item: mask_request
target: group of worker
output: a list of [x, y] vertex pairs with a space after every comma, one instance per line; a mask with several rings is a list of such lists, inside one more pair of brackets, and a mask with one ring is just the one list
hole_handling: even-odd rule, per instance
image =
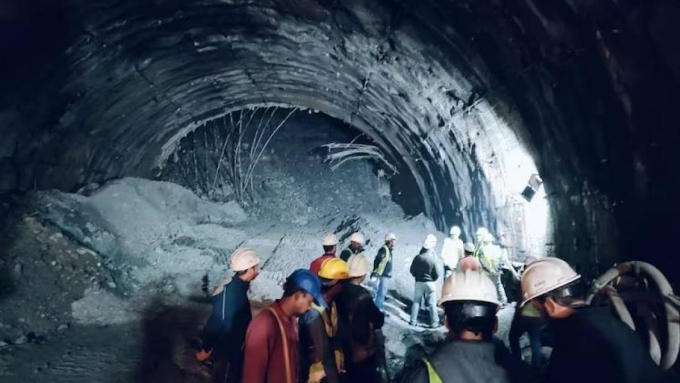
[[521, 277], [522, 298], [519, 309], [530, 307], [546, 319], [554, 334], [554, 344], [549, 363], [540, 376], [525, 368], [519, 357], [510, 355], [503, 346], [494, 341], [493, 336], [498, 327], [497, 313], [501, 306], [496, 286], [488, 274], [478, 270], [456, 270], [444, 283], [439, 304], [444, 310], [449, 341], [407, 373], [403, 382], [425, 383], [458, 382], [464, 383], [489, 382], [530, 382], [563, 383], [642, 382], [669, 383], [678, 379], [663, 371], [655, 364], [639, 337], [606, 307], [587, 306], [578, 288], [580, 277], [564, 260], [552, 257], [529, 261]]
[[[247, 293], [249, 284], [258, 276], [260, 259], [253, 249], [239, 249], [231, 256], [230, 267], [236, 273], [230, 283], [223, 282], [213, 293], [213, 311], [204, 329], [203, 348], [197, 355], [202, 360], [209, 358], [213, 361], [213, 378], [215, 382], [273, 383], [305, 383], [388, 382], [381, 329], [385, 319], [382, 306], [391, 274], [392, 255], [397, 236], [388, 234], [372, 266], [362, 253], [363, 235], [354, 232], [347, 249], [337, 256], [338, 240], [332, 233], [323, 237], [324, 254], [313, 260], [308, 269], [297, 269], [284, 282], [282, 296], [252, 319]], [[522, 298], [517, 317], [537, 315], [552, 328], [555, 337], [553, 351], [542, 381], [549, 383], [630, 382], [671, 382], [655, 364], [636, 334], [604, 308], [587, 306], [576, 288], [580, 276], [563, 260], [551, 257], [528, 261], [521, 278]], [[463, 244], [463, 254], [453, 266], [445, 243], [442, 253], [447, 275], [437, 305], [444, 310], [444, 323], [448, 331], [448, 342], [405, 374], [403, 382], [535, 382], [538, 377], [522, 363], [519, 347], [512, 347], [512, 353], [493, 339], [498, 326], [497, 313], [503, 305], [494, 272], [498, 266], [469, 244]], [[436, 262], [418, 260], [421, 255], [431, 256], [437, 239], [428, 235], [411, 268], [413, 276], [436, 272]], [[433, 300], [432, 280], [417, 276], [413, 314], [418, 314], [420, 299]], [[511, 335], [527, 331], [531, 328], [513, 320]], [[362, 286], [369, 274], [376, 287], [374, 295]], [[459, 240], [460, 232], [452, 227], [450, 241]], [[539, 346], [531, 359], [539, 361], [541, 350]], [[490, 242], [481, 240], [482, 253]], [[438, 316], [433, 309], [433, 324], [438, 324]]]
[[485, 228], [479, 228], [475, 234], [476, 245], [470, 242], [464, 243], [461, 239], [461, 229], [457, 226], [452, 226], [449, 232], [449, 237], [445, 238], [440, 255], [436, 255], [437, 238], [431, 234], [427, 235], [420, 251], [411, 264], [410, 271], [415, 280], [415, 286], [410, 319], [411, 326], [418, 326], [418, 315], [422, 307], [430, 312], [430, 326], [435, 328], [440, 326], [439, 318], [436, 305], [436, 282], [443, 275], [446, 280], [456, 270], [473, 270], [478, 271], [483, 270], [493, 281], [502, 304], [506, 305], [508, 301], [502, 281], [502, 269], [506, 268], [519, 279], [516, 271], [511, 265], [506, 251], [494, 243], [494, 236]]
[[[202, 349], [196, 354], [200, 361], [212, 360], [213, 382], [276, 383], [337, 383], [354, 381], [384, 383], [388, 382], [381, 328], [386, 320], [382, 310], [392, 269], [392, 253], [396, 240], [394, 233], [387, 234], [373, 266], [362, 253], [363, 235], [355, 232], [350, 238], [350, 246], [337, 257], [338, 239], [334, 234], [325, 234], [322, 244], [324, 254], [312, 261], [308, 269], [297, 269], [285, 280], [283, 296], [253, 318], [247, 294], [249, 285], [259, 274], [260, 258], [253, 249], [239, 249], [231, 255], [230, 267], [235, 274], [230, 282], [224, 280], [212, 295], [213, 311], [204, 328], [202, 335]], [[376, 289], [375, 296], [361, 285], [370, 274]]]

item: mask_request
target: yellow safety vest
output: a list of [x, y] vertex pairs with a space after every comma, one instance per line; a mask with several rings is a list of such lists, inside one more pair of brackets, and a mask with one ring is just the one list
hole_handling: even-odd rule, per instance
[[432, 365], [426, 358], [422, 358], [422, 359], [425, 364], [427, 368], [428, 373], [428, 377], [429, 383], [443, 383], [442, 379], [440, 377], [437, 373]]
[[[333, 301], [329, 310], [327, 310], [322, 306], [312, 303], [312, 307], [321, 315], [324, 323], [326, 333], [331, 340], [336, 336], [338, 329], [338, 313], [336, 304]], [[339, 373], [345, 371], [344, 366], [344, 354], [342, 350], [333, 350], [336, 363], [336, 367]], [[318, 370], [320, 366], [311, 365], [310, 370]], [[328, 312], [330, 309], [330, 316]]]
[[385, 256], [374, 271], [375, 274], [381, 277], [387, 264], [390, 261], [391, 257], [391, 253], [390, 248], [386, 245], [382, 247], [385, 249]]

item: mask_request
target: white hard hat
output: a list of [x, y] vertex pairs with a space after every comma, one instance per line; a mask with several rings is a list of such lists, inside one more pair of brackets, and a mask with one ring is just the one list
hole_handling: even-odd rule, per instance
[[496, 239], [494, 237], [491, 233], [487, 232], [482, 235], [482, 241], [487, 242], [492, 242]]
[[363, 254], [355, 254], [350, 256], [347, 262], [349, 269], [349, 274], [350, 278], [359, 277], [366, 275], [370, 271], [371, 267], [370, 263]]
[[363, 245], [365, 240], [365, 239], [362, 233], [358, 232], [354, 232], [350, 237], [350, 241], [353, 242]]
[[488, 230], [486, 228], [482, 227], [481, 227], [476, 231], [476, 235], [481, 236], [482, 236], [488, 233]]
[[338, 240], [335, 234], [329, 233], [328, 233], [324, 235], [323, 240], [323, 246], [333, 246], [338, 244]]
[[467, 252], [473, 253], [475, 250], [475, 246], [473, 243], [469, 242], [468, 242], [464, 244], [464, 251]]
[[491, 280], [484, 272], [473, 270], [467, 270], [463, 272], [459, 271], [452, 274], [443, 284], [441, 298], [438, 302], [439, 306], [447, 302], [454, 301], [474, 301], [490, 303], [501, 306], [495, 284]]
[[428, 250], [432, 249], [436, 246], [437, 240], [437, 239], [434, 235], [430, 234], [428, 234], [424, 242], [423, 243], [422, 247]]
[[230, 258], [230, 269], [235, 272], [248, 270], [248, 269], [257, 265], [260, 263], [260, 259], [255, 250], [248, 248], [240, 248], [233, 252]]
[[392, 233], [388, 233], [385, 237], [385, 242], [398, 239], [397, 238], [396, 235]]
[[521, 306], [523, 306], [529, 301], [535, 298], [570, 284], [578, 280], [581, 276], [574, 271], [565, 260], [554, 257], [546, 257], [535, 261], [527, 266], [521, 278], [522, 298]]
[[461, 230], [460, 227], [456, 226], [451, 226], [449, 234], [452, 235], [459, 235], [461, 234]]

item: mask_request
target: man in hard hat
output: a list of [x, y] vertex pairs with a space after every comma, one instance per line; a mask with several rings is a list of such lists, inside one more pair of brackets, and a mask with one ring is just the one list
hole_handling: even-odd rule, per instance
[[283, 287], [284, 291], [281, 299], [277, 300], [257, 315], [252, 321], [247, 331], [244, 350], [245, 358], [242, 379], [242, 383], [297, 383], [299, 378], [298, 370], [300, 361], [300, 353], [297, 322], [295, 318], [309, 311], [313, 302], [321, 298], [321, 284], [318, 278], [308, 270], [300, 269], [293, 272], [287, 279]]
[[363, 252], [363, 246], [365, 242], [365, 239], [362, 233], [358, 232], [354, 232], [350, 237], [350, 243], [348, 247], [340, 253], [340, 257], [343, 261], [347, 262], [351, 255], [360, 254]]
[[500, 247], [494, 244], [494, 238], [492, 234], [486, 232], [481, 235], [481, 242], [476, 251], [476, 255], [481, 264], [482, 268], [487, 272], [496, 285], [501, 303], [504, 305], [508, 303], [508, 301], [505, 289], [502, 283], [502, 269], [505, 264]]
[[346, 382], [387, 383], [387, 378], [383, 339], [381, 329], [384, 323], [384, 315], [375, 304], [369, 291], [361, 286], [371, 268], [370, 262], [361, 254], [355, 254], [348, 259], [348, 263], [350, 280], [336, 299], [339, 314], [345, 331], [344, 348], [345, 352]]
[[337, 257], [324, 261], [317, 275], [322, 283], [322, 297], [314, 302], [311, 309], [300, 317], [300, 335], [301, 357], [300, 372], [301, 381], [311, 383], [339, 383], [344, 375], [345, 369], [344, 365], [343, 336], [341, 323], [339, 319], [337, 306], [335, 299], [342, 290], [345, 281], [349, 279], [349, 269], [346, 262]]
[[622, 321], [614, 316], [608, 307], [588, 307], [579, 292], [577, 283], [581, 277], [562, 259], [551, 257], [545, 257], [530, 264], [525, 270], [521, 278], [523, 300], [521, 306], [532, 304], [549, 318], [549, 324], [554, 334], [554, 346], [546, 372], [546, 381], [553, 383], [582, 383], [625, 382], [629, 383], [644, 382], [669, 382], [655, 363], [637, 335]]
[[375, 302], [378, 308], [383, 312], [388, 287], [392, 274], [393, 255], [392, 254], [397, 239], [396, 235], [392, 233], [388, 233], [384, 239], [384, 245], [379, 250], [374, 261], [374, 266], [371, 278], [371, 282], [375, 287]]
[[450, 229], [450, 236], [444, 239], [441, 254], [444, 264], [444, 268], [445, 272], [444, 277], [447, 278], [456, 267], [460, 259], [462, 259], [464, 255], [464, 245], [461, 239], [460, 240], [461, 230], [459, 226], [452, 226]]
[[455, 272], [444, 283], [439, 304], [445, 311], [445, 323], [449, 334], [448, 341], [433, 354], [404, 376], [403, 383], [439, 383], [446, 382], [469, 383], [485, 383], [489, 382], [506, 383], [512, 382], [508, 379], [509, 372], [496, 360], [497, 348], [493, 341], [493, 336], [497, 328], [498, 321], [496, 315], [501, 305], [498, 299], [495, 286], [484, 272], [469, 270]]
[[464, 255], [462, 259], [458, 263], [456, 270], [464, 271], [468, 270], [479, 271], [483, 269], [478, 259], [474, 256], [475, 248], [474, 244], [468, 242], [464, 244]]
[[328, 259], [335, 258], [337, 250], [338, 240], [336, 235], [331, 233], [326, 233], [323, 238], [322, 243], [324, 254], [317, 258], [312, 261], [310, 265], [310, 271], [315, 274], [318, 274], [320, 268], [324, 261]]
[[251, 282], [258, 276], [260, 259], [254, 250], [246, 248], [236, 249], [230, 258], [230, 268], [235, 274], [229, 283], [223, 282], [214, 291], [212, 297], [212, 312], [202, 332], [202, 350], [197, 354], [197, 358], [202, 361], [211, 358], [213, 363], [212, 377], [214, 382], [240, 382], [241, 373], [243, 362], [243, 348], [246, 330], [252, 319], [250, 304], [247, 294]]
[[417, 320], [421, 305], [421, 301], [424, 300], [426, 308], [430, 311], [431, 328], [435, 328], [439, 327], [439, 318], [436, 305], [436, 282], [440, 276], [440, 268], [437, 258], [433, 250], [436, 246], [437, 240], [434, 235], [430, 234], [426, 237], [420, 252], [414, 259], [410, 267], [410, 273], [415, 279], [415, 286], [413, 302], [411, 309], [410, 326], [416, 326], [418, 322]]

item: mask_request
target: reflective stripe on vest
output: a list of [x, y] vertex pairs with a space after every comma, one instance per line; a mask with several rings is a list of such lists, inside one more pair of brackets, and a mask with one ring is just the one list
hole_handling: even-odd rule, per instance
[[[329, 339], [333, 339], [337, 334], [338, 328], [338, 313], [336, 304], [332, 301], [330, 309], [330, 316], [329, 311], [322, 306], [312, 303], [312, 307], [319, 313], [324, 323], [326, 333]], [[336, 367], [339, 372], [344, 371], [344, 353], [340, 350], [333, 350], [336, 363]]]
[[428, 379], [429, 383], [443, 383], [443, 382], [437, 373], [432, 365], [426, 358], [422, 358], [422, 359], [425, 364], [427, 368], [428, 374]]

